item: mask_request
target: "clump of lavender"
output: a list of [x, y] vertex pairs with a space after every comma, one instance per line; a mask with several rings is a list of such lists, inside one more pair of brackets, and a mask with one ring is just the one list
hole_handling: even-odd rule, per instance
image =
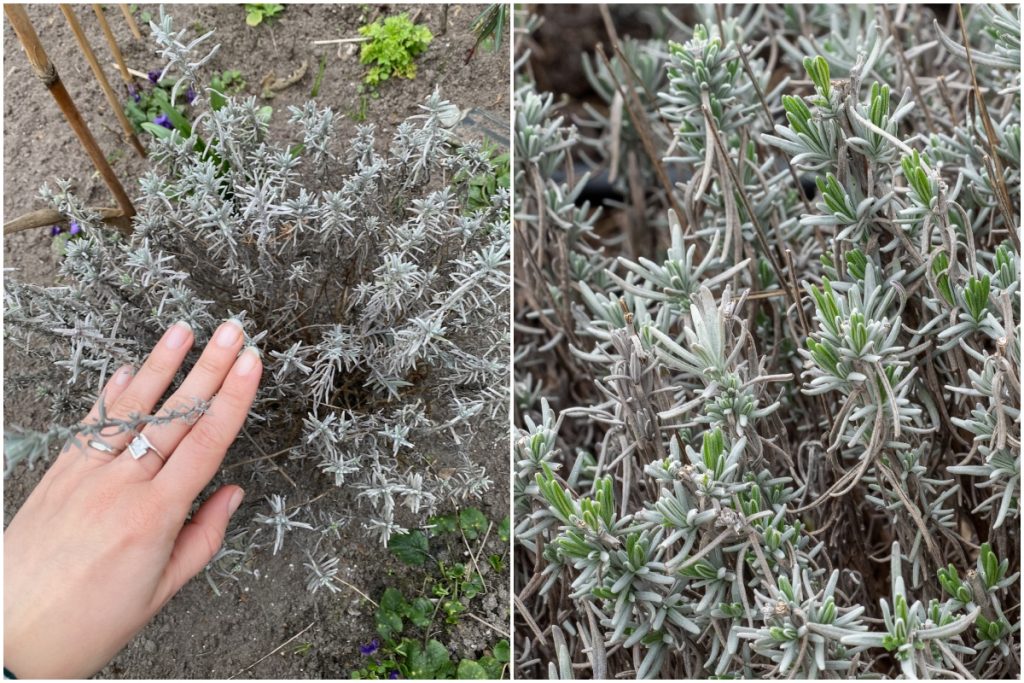
[[[262, 349], [266, 377], [226, 467], [240, 467], [274, 493], [243, 539], [234, 538], [211, 566], [216, 573], [234, 574], [255, 541], [277, 550], [293, 540], [309, 547], [310, 590], [332, 589], [336, 568], [329, 551], [342, 526], [357, 522], [379, 543], [420, 525], [439, 507], [482, 496], [492, 485], [482, 464], [469, 455], [480, 432], [501, 423], [507, 401], [509, 193], [500, 188], [485, 206], [469, 210], [470, 180], [493, 170], [482, 146], [457, 138], [458, 108], [435, 93], [384, 142], [373, 125], [360, 125], [351, 139], [341, 142], [334, 131], [335, 114], [312, 103], [291, 110], [292, 144], [272, 142], [270, 114], [253, 100], [229, 100], [215, 111], [202, 107], [187, 138], [177, 128], [151, 144], [152, 167], [139, 181], [132, 235], [126, 239], [111, 231], [62, 184], [43, 195], [84, 232], [68, 244], [57, 287], [39, 287], [7, 279], [5, 303], [7, 351], [42, 360], [40, 375], [8, 377], [8, 386], [35, 386], [51, 400], [56, 427], [46, 432], [8, 432], [8, 467], [40, 462], [85, 412], [110, 371], [123, 363], [139, 363], [167, 325], [184, 318], [195, 330], [197, 348], [205, 344], [219, 321], [231, 315], [243, 321], [248, 342]], [[166, 25], [167, 58], [198, 69]]]
[[695, 8], [701, 23], [689, 27], [667, 13], [645, 44], [627, 39], [608, 63], [588, 63], [588, 76], [607, 109], [590, 107], [584, 135], [529, 81], [528, 56], [520, 56], [516, 101], [517, 336], [515, 385], [517, 562], [519, 675], [525, 678], [1014, 678], [1020, 675], [1020, 10], [981, 6], [967, 11], [967, 34], [986, 111], [980, 107], [955, 18], [939, 26], [925, 7], [762, 6]]

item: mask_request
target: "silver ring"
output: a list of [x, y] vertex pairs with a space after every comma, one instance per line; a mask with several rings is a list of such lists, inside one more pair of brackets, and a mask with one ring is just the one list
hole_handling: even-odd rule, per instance
[[104, 442], [97, 440], [91, 440], [88, 442], [88, 446], [98, 451], [105, 453], [114, 453], [116, 452], [114, 448]]
[[144, 456], [150, 450], [160, 458], [162, 462], [166, 463], [166, 458], [148, 439], [145, 434], [139, 433], [128, 445], [127, 449], [133, 459], [138, 460]]

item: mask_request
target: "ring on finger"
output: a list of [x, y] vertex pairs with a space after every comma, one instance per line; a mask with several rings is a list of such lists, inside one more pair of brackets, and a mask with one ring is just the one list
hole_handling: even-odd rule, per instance
[[144, 433], [140, 433], [128, 444], [127, 449], [133, 459], [139, 460], [151, 450], [165, 464], [167, 459], [162, 452], [151, 443]]
[[95, 439], [88, 441], [88, 446], [102, 453], [115, 454], [117, 451], [112, 447], [108, 444], [104, 442], [99, 440]]

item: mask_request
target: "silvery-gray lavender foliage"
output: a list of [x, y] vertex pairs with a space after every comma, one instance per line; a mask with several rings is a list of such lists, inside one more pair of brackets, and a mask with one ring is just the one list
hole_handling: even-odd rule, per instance
[[[231, 100], [221, 109], [201, 113], [187, 137], [177, 130], [151, 147], [152, 168], [139, 180], [133, 231], [128, 240], [109, 230], [62, 184], [43, 193], [54, 206], [84, 227], [88, 236], [68, 243], [57, 287], [39, 287], [7, 279], [4, 328], [8, 352], [38, 359], [39, 375], [8, 377], [8, 387], [34, 387], [50, 398], [57, 427], [42, 433], [8, 432], [8, 469], [22, 461], [31, 466], [72, 433], [110, 372], [123, 363], [139, 363], [166, 327], [180, 318], [190, 323], [201, 349], [220, 321], [232, 315], [243, 322], [248, 342], [262, 350], [265, 377], [227, 467], [244, 466], [274, 494], [246, 532], [230, 536], [211, 569], [236, 576], [254, 539], [277, 551], [294, 536], [309, 549], [310, 589], [332, 588], [336, 567], [325, 549], [346, 523], [360, 523], [378, 542], [422, 524], [435, 509], [480, 496], [492, 485], [482, 464], [469, 456], [474, 437], [487, 426], [503, 423], [507, 403], [509, 192], [501, 188], [484, 209], [467, 209], [471, 178], [493, 171], [481, 143], [457, 139], [458, 108], [435, 93], [384, 143], [373, 125], [359, 125], [349, 140], [338, 140], [334, 113], [311, 102], [290, 111], [291, 145], [272, 129], [268, 111], [251, 100]], [[185, 51], [167, 56], [192, 67]], [[165, 41], [177, 41], [165, 25]]]
[[[588, 77], [606, 107], [589, 107], [582, 133], [559, 112], [552, 95], [535, 92], [524, 56], [516, 91], [516, 512], [519, 675], [526, 677], [939, 678], [1019, 677], [1020, 670], [1020, 8], [980, 6], [967, 9], [971, 52], [988, 115], [979, 108], [955, 16], [939, 25], [925, 7], [823, 6], [696, 8], [692, 29], [671, 16], [678, 32], [643, 43], [625, 37], [615, 57], [586, 61]], [[619, 195], [597, 208], [582, 200], [589, 179], [606, 171]]]
[[219, 49], [219, 45], [213, 46], [208, 53], [200, 58], [193, 60], [193, 54], [200, 45], [212, 37], [214, 31], [210, 31], [188, 42], [184, 42], [188, 29], [173, 31], [173, 18], [165, 13], [162, 8], [157, 22], [150, 21], [149, 26], [152, 32], [154, 40], [160, 48], [157, 54], [167, 62], [156, 81], [162, 80], [173, 68], [179, 74], [172, 89], [170, 101], [175, 102], [182, 89], [192, 87], [198, 84], [199, 70], [212, 59]]

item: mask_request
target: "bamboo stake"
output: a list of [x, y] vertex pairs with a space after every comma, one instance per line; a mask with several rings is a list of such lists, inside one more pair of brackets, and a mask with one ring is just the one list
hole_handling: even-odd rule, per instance
[[[7, 235], [26, 230], [66, 223], [67, 219], [63, 214], [53, 209], [40, 209], [18, 217], [9, 221], [3, 225], [3, 234]], [[108, 224], [124, 232], [130, 230], [130, 219], [124, 217], [121, 209], [108, 207], [93, 207], [89, 210], [99, 215], [103, 223]]]
[[128, 5], [126, 4], [118, 4], [133, 35], [137, 41], [143, 41], [143, 37], [136, 21]]
[[60, 8], [66, 19], [83, 53], [104, 93], [110, 106], [114, 111], [125, 133], [127, 139], [142, 158], [146, 157], [146, 151], [136, 135], [133, 126], [128, 120], [119, 100], [96, 57], [71, 5], [65, 4], [60, 4]]
[[[127, 66], [127, 70], [129, 74], [141, 80], [148, 80], [148, 74], [139, 70]], [[112, 61], [111, 66], [117, 69], [117, 63]]]
[[97, 4], [93, 4], [92, 7], [99, 23], [103, 31], [105, 38], [117, 64], [122, 78], [126, 85], [133, 86], [133, 81], [125, 63], [122, 54], [107, 20], [106, 20], [102, 5]]
[[328, 45], [337, 44], [358, 43], [367, 42], [371, 38], [363, 36], [364, 37], [358, 37], [338, 39], [312, 41], [312, 45]]
[[[28, 16], [24, 5], [4, 4], [4, 11], [14, 30], [27, 56], [34, 73], [46, 86], [54, 98], [76, 136], [113, 195], [125, 218], [129, 218], [135, 214], [133, 205], [99, 147], [59, 77], [56, 69], [48, 57]], [[118, 226], [122, 232], [130, 232], [130, 228], [123, 224]]]

